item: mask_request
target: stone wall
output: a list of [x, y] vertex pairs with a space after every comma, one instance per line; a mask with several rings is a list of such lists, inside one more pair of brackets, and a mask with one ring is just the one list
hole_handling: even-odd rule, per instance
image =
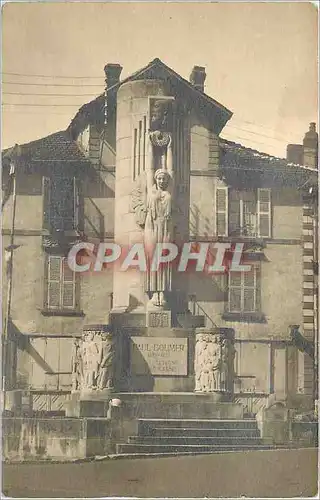
[[61, 461], [84, 458], [97, 455], [103, 455], [110, 452], [110, 444], [109, 440], [111, 428], [109, 419], [87, 419], [81, 418], [75, 419], [54, 417], [56, 418], [38, 418], [3, 418], [3, 456], [5, 460], [12, 461], [28, 461], [51, 460]]

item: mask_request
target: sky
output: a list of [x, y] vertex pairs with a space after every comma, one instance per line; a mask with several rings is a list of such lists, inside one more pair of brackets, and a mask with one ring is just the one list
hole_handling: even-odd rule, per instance
[[103, 67], [107, 62], [119, 63], [123, 66], [122, 79], [157, 57], [188, 80], [193, 65], [205, 66], [207, 74], [205, 92], [232, 111], [234, 115], [220, 135], [225, 138], [276, 156], [285, 157], [287, 143], [300, 143], [311, 122], [318, 119], [317, 68], [318, 11], [312, 3], [291, 2], [227, 3], [213, 3], [123, 2], [7, 3], [2, 9], [2, 149], [18, 143], [22, 144], [66, 128], [80, 106], [103, 91], [104, 81]]

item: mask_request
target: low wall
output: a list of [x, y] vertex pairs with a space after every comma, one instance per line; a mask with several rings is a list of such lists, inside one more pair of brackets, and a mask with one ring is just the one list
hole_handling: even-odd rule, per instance
[[314, 447], [318, 447], [319, 443], [318, 436], [318, 421], [310, 422], [303, 422], [293, 421], [291, 424], [291, 437], [292, 441], [296, 447], [306, 447], [310, 446]]
[[10, 461], [39, 460], [65, 460], [80, 459], [96, 455], [102, 455], [110, 452], [110, 438], [111, 428], [110, 421], [106, 419], [95, 419], [55, 417], [47, 418], [36, 417], [32, 418], [6, 417], [2, 419], [3, 458]]

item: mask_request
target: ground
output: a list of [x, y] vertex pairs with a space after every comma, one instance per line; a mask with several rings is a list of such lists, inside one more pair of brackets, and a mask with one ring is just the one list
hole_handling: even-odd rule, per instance
[[5, 464], [3, 470], [3, 494], [12, 497], [97, 497], [105, 496], [168, 497], [235, 497], [243, 495], [251, 497], [278, 497], [313, 496], [317, 494], [317, 462], [318, 454], [316, 449], [234, 452], [219, 454], [163, 458], [124, 459], [64, 464]]

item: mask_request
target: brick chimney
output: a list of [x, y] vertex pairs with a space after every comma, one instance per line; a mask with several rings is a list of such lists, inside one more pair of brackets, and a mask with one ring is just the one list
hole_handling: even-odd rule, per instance
[[109, 105], [110, 95], [107, 94], [108, 90], [119, 83], [120, 79], [120, 75], [122, 70], [122, 66], [120, 64], [114, 63], [109, 63], [104, 67], [105, 77], [105, 108], [104, 112], [105, 116], [104, 121], [105, 125], [107, 124], [108, 120], [108, 109]]
[[189, 81], [196, 89], [202, 92], [204, 92], [204, 84], [206, 77], [206, 75], [205, 68], [200, 66], [194, 66], [190, 75]]
[[314, 122], [310, 122], [309, 131], [305, 135], [303, 141], [303, 161], [304, 165], [311, 167], [318, 168], [318, 134], [316, 131], [316, 125]]
[[122, 71], [122, 67], [120, 64], [114, 63], [109, 63], [104, 67], [106, 88], [110, 89], [109, 88], [119, 83], [121, 71]]
[[[110, 105], [110, 93], [108, 96], [107, 90], [119, 83], [120, 75], [123, 68], [118, 64], [109, 63], [104, 67], [105, 77], [105, 88], [104, 111], [104, 125], [108, 127], [109, 136], [115, 135], [115, 105]], [[90, 161], [95, 165], [99, 165], [101, 160], [102, 148], [101, 131], [100, 127], [95, 124], [91, 124], [89, 127], [88, 150]], [[112, 140], [111, 137], [108, 138]]]
[[303, 146], [299, 144], [288, 144], [287, 147], [287, 162], [302, 165], [303, 163]]

